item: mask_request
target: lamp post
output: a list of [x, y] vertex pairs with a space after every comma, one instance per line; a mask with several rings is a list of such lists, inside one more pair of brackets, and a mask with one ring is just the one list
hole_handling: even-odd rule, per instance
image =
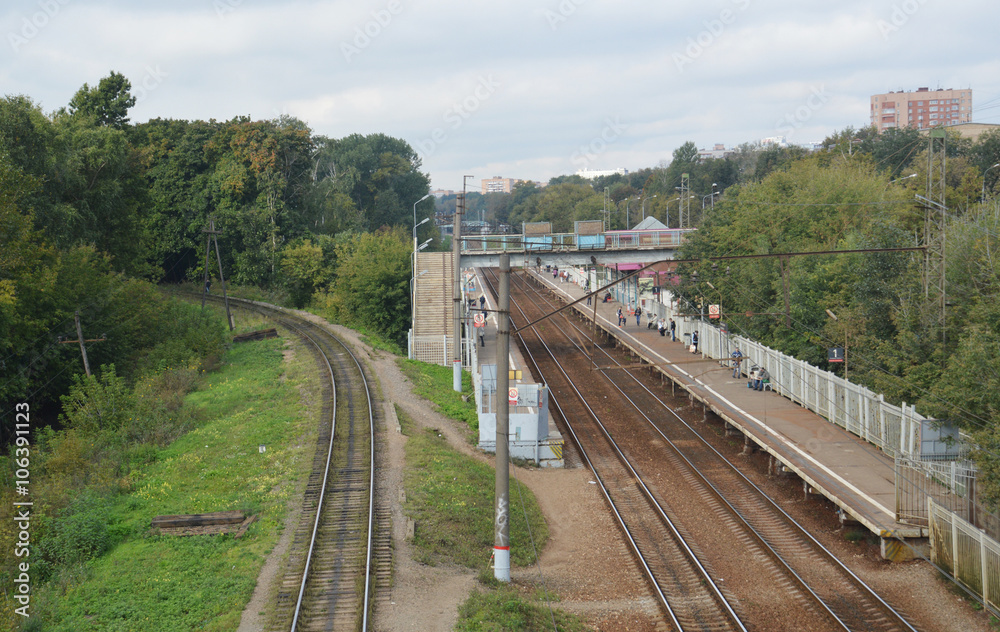
[[984, 204], [986, 200], [985, 195], [986, 175], [989, 171], [995, 168], [1000, 167], [1000, 163], [996, 163], [991, 166], [984, 171], [983, 176], [982, 194], [981, 201]]
[[421, 202], [431, 197], [433, 195], [429, 193], [418, 200], [413, 204], [413, 222], [414, 226], [413, 233], [414, 249], [416, 249], [416, 238], [417, 240], [416, 231], [417, 227], [422, 224], [429, 220], [430, 218], [426, 218], [418, 224], [416, 220], [416, 206]]
[[711, 209], [714, 210], [714, 202], [715, 196], [719, 194], [717, 190], [718, 186], [717, 183], [712, 183]]
[[[707, 286], [718, 293], [719, 297], [718, 307], [719, 309], [719, 339], [720, 343], [719, 350], [720, 355], [724, 355], [724, 351], [728, 352], [728, 348], [723, 350], [723, 340], [722, 325], [723, 321], [722, 317], [723, 315], [721, 307], [722, 293], [710, 281], [706, 281]], [[728, 353], [725, 353], [726, 357]]]
[[631, 199], [635, 199], [632, 197], [630, 197], [626, 199], [626, 224], [625, 228], [626, 230], [630, 230], [629, 212], [629, 206]]
[[[416, 288], [415, 281], [417, 277], [415, 269], [416, 267], [416, 259], [417, 253], [420, 249], [417, 244], [417, 228], [421, 225], [429, 221], [430, 217], [425, 218], [417, 224], [416, 217], [416, 206], [421, 202], [429, 198], [432, 194], [428, 193], [418, 200], [413, 205], [413, 252], [411, 256], [411, 330], [415, 330], [415, 311], [416, 299], [415, 292]], [[424, 247], [432, 241], [428, 240], [424, 245]]]
[[645, 219], [645, 215], [644, 206], [646, 200], [651, 199], [658, 197], [657, 195], [653, 195], [653, 196], [647, 198], [643, 198], [641, 207], [642, 211], [642, 217], [643, 221]]

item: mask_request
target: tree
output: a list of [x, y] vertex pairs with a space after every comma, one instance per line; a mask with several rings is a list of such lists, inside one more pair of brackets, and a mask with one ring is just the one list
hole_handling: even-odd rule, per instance
[[302, 308], [308, 304], [316, 290], [328, 279], [330, 272], [324, 262], [324, 254], [321, 247], [312, 243], [308, 238], [296, 244], [288, 246], [282, 250], [280, 261], [280, 269], [286, 280], [285, 284], [288, 289], [295, 307]]
[[117, 129], [124, 129], [128, 124], [128, 110], [136, 104], [136, 98], [130, 94], [131, 82], [122, 74], [112, 71], [109, 76], [101, 79], [97, 87], [91, 88], [85, 83], [69, 102], [69, 110], [71, 114], [81, 114], [93, 117], [98, 125], [111, 127]]
[[350, 325], [377, 332], [387, 339], [399, 344], [403, 343], [408, 326], [410, 311], [410, 260], [412, 245], [410, 231], [398, 227], [394, 229], [348, 236], [338, 240], [332, 277], [328, 292], [319, 302], [335, 319]]

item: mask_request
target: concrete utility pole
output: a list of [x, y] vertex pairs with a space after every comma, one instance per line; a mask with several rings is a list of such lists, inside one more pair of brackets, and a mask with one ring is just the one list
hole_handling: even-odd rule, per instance
[[510, 311], [510, 255], [504, 252], [500, 257], [499, 268], [500, 272], [497, 323], [497, 406], [496, 429], [495, 528], [494, 562], [495, 580], [510, 583], [509, 495], [509, 450], [508, 446], [509, 426], [509, 387]]
[[205, 303], [205, 298], [208, 292], [209, 284], [209, 274], [208, 269], [211, 244], [214, 241], [219, 271], [220, 284], [222, 289], [226, 309], [227, 321], [231, 332], [234, 330], [234, 324], [230, 310], [226, 290], [221, 261], [221, 257], [217, 240], [217, 235], [222, 234], [221, 231], [216, 231], [214, 223], [214, 218], [209, 217], [209, 228], [201, 230], [207, 235], [206, 242], [205, 283], [203, 294], [202, 309], [204, 309]]

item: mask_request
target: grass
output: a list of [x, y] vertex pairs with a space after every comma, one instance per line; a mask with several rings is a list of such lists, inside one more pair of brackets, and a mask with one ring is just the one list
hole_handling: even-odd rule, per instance
[[462, 371], [462, 393], [455, 392], [453, 388], [453, 369], [409, 359], [399, 358], [396, 363], [411, 382], [413, 393], [436, 404], [437, 411], [446, 417], [462, 422], [474, 433], [478, 433], [478, 418], [472, 388], [472, 379], [470, 373]]
[[487, 591], [475, 591], [459, 609], [459, 619], [454, 629], [459, 632], [498, 632], [502, 631], [533, 632], [543, 632], [555, 629], [566, 632], [580, 632], [588, 629], [580, 618], [550, 607], [543, 592], [526, 593], [511, 585], [497, 587]]
[[[152, 464], [133, 474], [130, 493], [119, 496], [107, 510], [106, 523], [123, 541], [105, 555], [78, 568], [76, 574], [51, 583], [39, 594], [39, 611], [46, 631], [123, 631], [235, 630], [254, 588], [261, 567], [280, 535], [288, 502], [311, 465], [315, 428], [299, 390], [311, 368], [311, 358], [303, 352], [286, 367], [282, 357], [283, 339], [236, 345], [226, 354], [224, 368], [206, 377], [203, 387], [187, 396], [185, 404], [204, 422], [160, 452]], [[180, 537], [149, 535], [149, 524], [154, 515], [195, 513], [236, 509], [260, 514], [260, 518], [240, 541], [227, 535]]]
[[[404, 481], [407, 499], [405, 509], [416, 525], [414, 540], [417, 559], [427, 564], [452, 563], [478, 570], [488, 565], [494, 542], [494, 493], [495, 475], [492, 466], [453, 450], [439, 432], [429, 429], [410, 436], [406, 446], [407, 468]], [[548, 537], [547, 526], [536, 500], [529, 490], [512, 478], [510, 484], [510, 518], [511, 564], [527, 566], [535, 562], [534, 547], [541, 550]]]
[[[550, 630], [554, 619], [558, 629], [574, 632], [588, 629], [579, 618], [553, 608], [548, 604], [553, 598], [514, 584], [504, 584], [494, 580], [489, 567], [493, 544], [495, 472], [491, 466], [454, 450], [440, 433], [432, 429], [417, 430], [411, 420], [397, 407], [401, 429], [407, 436], [404, 484], [406, 495], [405, 512], [416, 522], [413, 541], [416, 560], [429, 564], [455, 564], [479, 571], [480, 587], [460, 607], [456, 631], [519, 631]], [[536, 563], [535, 551], [542, 550], [548, 537], [548, 529], [534, 495], [514, 478], [510, 481], [510, 518], [511, 564], [522, 567]], [[452, 391], [451, 369], [399, 359], [400, 366], [412, 382], [414, 392], [435, 403], [441, 413], [475, 428], [469, 421], [469, 416], [475, 417], [474, 406]]]

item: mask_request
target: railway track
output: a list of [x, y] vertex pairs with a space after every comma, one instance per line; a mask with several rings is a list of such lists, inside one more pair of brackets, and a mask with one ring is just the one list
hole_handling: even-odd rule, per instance
[[[883, 600], [708, 443], [636, 374], [613, 350], [590, 345], [591, 359], [581, 346], [591, 333], [562, 315], [538, 324], [522, 335], [522, 345], [550, 386], [552, 399], [596, 477], [605, 480], [606, 495], [656, 593], [663, 597], [665, 617], [678, 630], [754, 629], [874, 630], [916, 630], [904, 617]], [[727, 583], [719, 592], [734, 615], [719, 610], [713, 625], [708, 600], [695, 598], [682, 585], [697, 581], [676, 558], [676, 552], [663, 549], [687, 549], [709, 577], [701, 581], [722, 584], [718, 569], [750, 564], [751, 574], [770, 587], [773, 604], [761, 599], [761, 587]], [[545, 295], [549, 293], [511, 281], [514, 326], [532, 321], [558, 307]], [[638, 517], [621, 517], [628, 512], [659, 514], [663, 527]], [[645, 503], [636, 502], [634, 487], [644, 489]], [[679, 501], [681, 485], [695, 500]], [[740, 621], [717, 622], [737, 614]], [[690, 544], [678, 543], [678, 534]]]
[[302, 504], [268, 629], [275, 632], [368, 631], [377, 586], [387, 586], [392, 562], [388, 508], [376, 507], [376, 410], [365, 369], [349, 347], [329, 331], [303, 318], [263, 304], [229, 298], [231, 304], [260, 313], [300, 337], [313, 351], [324, 380], [323, 401], [316, 449]]

